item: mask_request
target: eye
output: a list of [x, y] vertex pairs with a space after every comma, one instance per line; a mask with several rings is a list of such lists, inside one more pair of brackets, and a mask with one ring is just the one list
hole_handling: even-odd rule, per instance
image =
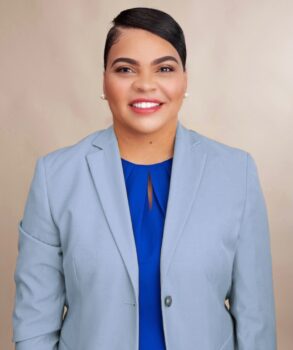
[[160, 67], [160, 71], [163, 72], [170, 72], [174, 71], [174, 68], [172, 67], [166, 66], [162, 66], [164, 67]]
[[117, 67], [119, 68], [115, 69], [115, 72], [127, 73], [132, 71], [131, 68], [127, 67], [123, 67], [125, 66], [121, 67]]

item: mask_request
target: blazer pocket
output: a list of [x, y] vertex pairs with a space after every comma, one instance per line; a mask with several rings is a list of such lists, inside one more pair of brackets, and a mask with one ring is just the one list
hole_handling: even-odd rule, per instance
[[220, 350], [235, 350], [234, 341], [234, 339], [233, 332], [226, 340], [219, 349]]

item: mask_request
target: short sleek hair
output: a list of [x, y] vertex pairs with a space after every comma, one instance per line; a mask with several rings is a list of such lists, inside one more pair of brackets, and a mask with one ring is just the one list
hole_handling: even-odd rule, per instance
[[108, 55], [111, 48], [117, 41], [121, 33], [118, 28], [137, 28], [145, 30], [157, 35], [166, 40], [176, 49], [181, 59], [184, 72], [186, 69], [186, 57], [187, 55], [185, 39], [183, 31], [179, 24], [168, 14], [158, 9], [142, 7], [133, 8], [127, 9], [121, 12], [115, 17], [111, 23], [113, 24], [107, 35], [104, 50], [104, 69], [106, 70]]

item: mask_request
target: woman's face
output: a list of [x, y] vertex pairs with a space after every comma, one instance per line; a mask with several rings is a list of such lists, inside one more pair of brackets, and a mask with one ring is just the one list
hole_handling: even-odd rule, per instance
[[178, 114], [187, 86], [187, 76], [183, 69], [182, 63], [179, 55], [177, 51], [169, 42], [154, 34], [141, 29], [128, 29], [121, 29], [122, 34], [120, 36], [117, 43], [112, 46], [109, 52], [106, 70], [104, 73], [104, 92], [108, 101], [113, 117], [113, 121], [116, 126], [140, 133], [153, 133], [164, 127], [177, 125]]

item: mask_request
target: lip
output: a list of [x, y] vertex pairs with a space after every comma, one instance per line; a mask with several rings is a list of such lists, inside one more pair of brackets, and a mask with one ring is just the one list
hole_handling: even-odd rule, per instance
[[135, 103], [145, 102], [149, 102], [162, 104], [163, 102], [157, 99], [152, 99], [142, 98], [138, 98], [140, 99], [136, 99], [130, 102], [129, 105], [131, 105]]
[[[158, 111], [158, 110], [162, 108], [163, 104], [163, 102], [157, 99], [145, 99], [141, 98], [139, 99], [133, 100], [129, 105], [130, 108], [134, 113], [143, 115], [150, 114], [151, 114]], [[149, 102], [156, 103], [159, 105], [148, 108], [139, 108], [132, 105], [132, 104], [136, 103], [140, 103], [141, 102]]]

